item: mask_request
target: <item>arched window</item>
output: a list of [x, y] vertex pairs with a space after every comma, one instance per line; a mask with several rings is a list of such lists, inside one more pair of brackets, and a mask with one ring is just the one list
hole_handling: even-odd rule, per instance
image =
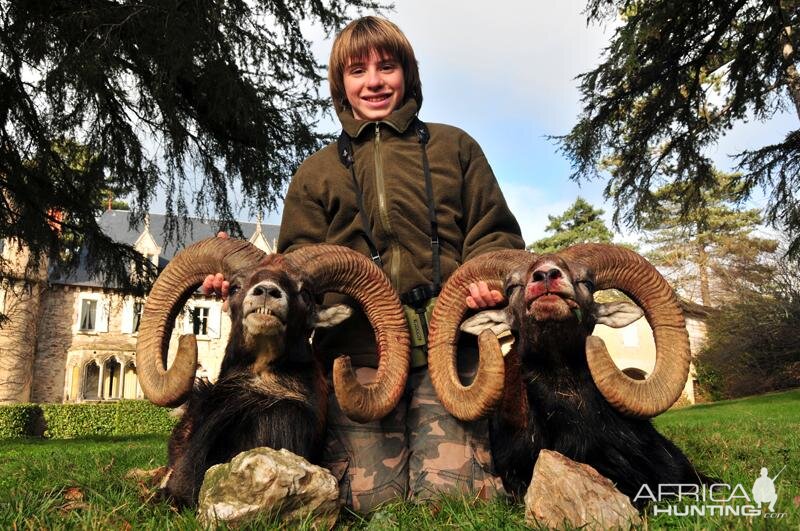
[[122, 398], [129, 399], [133, 399], [137, 398], [137, 379], [136, 368], [132, 360], [125, 365], [122, 379], [123, 377], [123, 391]]
[[83, 396], [84, 400], [97, 400], [100, 398], [99, 389], [99, 379], [100, 369], [97, 363], [93, 360], [86, 364], [84, 369], [83, 388], [84, 389]]
[[106, 399], [117, 398], [119, 397], [121, 377], [121, 365], [113, 356], [112, 358], [107, 359], [103, 367], [103, 381], [102, 398]]

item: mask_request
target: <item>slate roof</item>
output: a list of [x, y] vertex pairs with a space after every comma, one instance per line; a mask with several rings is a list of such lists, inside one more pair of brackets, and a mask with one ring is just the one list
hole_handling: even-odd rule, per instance
[[[200, 240], [216, 235], [219, 230], [216, 220], [203, 221], [197, 218], [188, 218], [184, 245], [178, 246], [173, 242], [165, 244], [166, 237], [164, 229], [166, 216], [161, 214], [149, 214], [149, 231], [156, 243], [162, 249], [159, 258], [159, 268], [163, 268], [183, 247]], [[145, 230], [144, 223], [133, 227], [129, 227], [129, 210], [106, 210], [97, 222], [105, 233], [118, 242], [133, 245], [139, 238]], [[91, 287], [110, 287], [103, 280], [102, 276], [90, 275], [85, 265], [87, 257], [83, 256], [79, 267], [68, 276], [61, 277], [51, 272], [48, 280], [52, 284], [73, 285]], [[279, 225], [262, 224], [261, 228], [263, 235], [271, 247], [277, 241], [279, 230]], [[244, 236], [248, 240], [255, 232], [257, 223], [239, 222]]]

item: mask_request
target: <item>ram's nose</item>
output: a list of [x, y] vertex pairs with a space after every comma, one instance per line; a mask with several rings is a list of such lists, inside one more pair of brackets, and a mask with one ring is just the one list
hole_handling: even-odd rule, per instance
[[544, 263], [538, 267], [531, 273], [531, 277], [526, 287], [525, 296], [527, 302], [528, 302], [553, 291], [558, 291], [559, 285], [565, 277], [564, 272], [558, 267], [550, 263]]
[[249, 291], [247, 295], [248, 298], [264, 300], [279, 300], [283, 299], [287, 296], [282, 289], [276, 284], [272, 282], [265, 281], [253, 286]]

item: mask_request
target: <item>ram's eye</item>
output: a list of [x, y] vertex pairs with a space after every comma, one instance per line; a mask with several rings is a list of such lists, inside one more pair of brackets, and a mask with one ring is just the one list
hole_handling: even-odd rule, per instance
[[578, 281], [579, 284], [584, 284], [589, 291], [590, 293], [594, 293], [595, 289], [595, 285], [593, 281], [586, 279]]
[[312, 303], [313, 299], [311, 292], [307, 289], [301, 289], [300, 294], [300, 295], [302, 299], [305, 304], [309, 305]]
[[228, 295], [229, 297], [233, 297], [235, 295], [240, 291], [241, 287], [237, 284], [230, 284], [229, 286]]
[[522, 285], [517, 283], [513, 283], [508, 285], [507, 285], [505, 289], [505, 296], [506, 298], [510, 298], [514, 290], [520, 287], [522, 287]]

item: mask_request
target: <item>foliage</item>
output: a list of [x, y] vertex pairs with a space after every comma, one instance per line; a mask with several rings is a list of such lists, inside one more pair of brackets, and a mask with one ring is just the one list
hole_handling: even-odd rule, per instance
[[27, 436], [32, 434], [34, 424], [41, 415], [41, 411], [37, 404], [10, 404], [8, 405], [0, 405], [0, 439], [9, 438], [18, 438]]
[[[584, 108], [571, 131], [558, 139], [564, 153], [573, 161], [574, 179], [597, 177], [603, 161], [612, 159], [617, 166], [604, 192], [615, 201], [614, 223], [639, 228], [656, 201], [653, 191], [672, 181], [682, 190], [681, 204], [685, 209], [699, 201], [703, 190], [713, 187], [715, 172], [707, 150], [737, 123], [751, 119], [769, 120], [776, 112], [795, 109], [800, 117], [800, 85], [798, 39], [800, 32], [800, 3], [796, 0], [744, 0], [701, 2], [677, 2], [673, 0], [588, 0], [586, 13], [590, 22], [621, 20], [599, 66], [579, 77]], [[737, 154], [740, 173], [733, 180], [736, 201], [744, 200], [759, 186], [771, 193], [765, 215], [767, 222], [787, 228], [792, 237], [789, 252], [800, 255], [800, 130], [789, 132], [783, 142]]]
[[170, 432], [176, 421], [174, 418], [170, 417], [168, 409], [155, 406], [145, 401], [124, 400], [118, 402], [103, 404], [40, 404], [47, 428], [44, 433], [46, 437], [58, 439], [91, 436], [133, 435], [153, 433], [166, 434]]
[[542, 254], [555, 252], [574, 244], [590, 242], [597, 243], [610, 243], [614, 236], [601, 217], [605, 212], [601, 209], [597, 209], [579, 196], [568, 209], [558, 216], [548, 215], [549, 224], [546, 228], [547, 233], [552, 231], [552, 235], [532, 243], [527, 248], [533, 252]]
[[646, 257], [654, 264], [660, 266], [674, 288], [691, 299], [700, 300], [705, 306], [715, 306], [738, 295], [742, 289], [760, 289], [769, 285], [775, 268], [766, 260], [778, 248], [777, 240], [759, 237], [752, 234], [761, 226], [762, 219], [758, 209], [743, 209], [734, 204], [736, 191], [730, 184], [734, 176], [714, 171], [714, 182], [700, 190], [699, 200], [682, 213], [681, 201], [687, 190], [681, 183], [666, 184], [654, 193], [659, 205], [644, 214], [645, 243], [652, 246]]
[[200, 215], [213, 209], [223, 228], [240, 236], [230, 193], [235, 186], [249, 210], [273, 209], [283, 187], [301, 160], [320, 147], [321, 135], [314, 129], [329, 102], [317, 94], [321, 71], [302, 28], [316, 24], [328, 34], [342, 25], [352, 9], [376, 8], [372, 0], [280, 0], [181, 2], [154, 0], [93, 2], [0, 0], [0, 238], [14, 238], [28, 245], [36, 258], [45, 255], [63, 267], [75, 266], [81, 254], [62, 250], [79, 242], [92, 259], [89, 271], [103, 273], [122, 286], [129, 286], [128, 266], [134, 261], [142, 269], [146, 261], [129, 246], [112, 242], [101, 230], [96, 220], [108, 190], [131, 199], [131, 223], [141, 224], [156, 193], [166, 195], [167, 238], [181, 241], [189, 191]]
[[166, 434], [171, 432], [177, 421], [170, 413], [170, 409], [156, 406], [145, 400], [123, 400], [115, 403], [114, 435]]
[[[147, 499], [149, 490], [139, 481], [125, 475], [132, 468], [150, 469], [166, 463], [166, 436], [147, 436], [58, 440], [0, 440], [0, 529], [51, 529], [70, 528], [93, 529], [141, 528], [146, 529], [200, 529], [194, 511], [174, 512], [165, 501]], [[776, 527], [798, 527], [800, 515], [791, 500], [800, 494], [800, 407], [800, 390], [741, 400], [696, 406], [665, 413], [655, 419], [656, 427], [683, 449], [700, 470], [731, 484], [741, 483], [749, 489], [761, 466], [768, 466], [771, 473], [787, 467], [776, 483], [779, 499], [775, 510], [789, 513]], [[391, 503], [370, 515], [355, 515], [344, 510], [336, 529], [525, 529], [522, 503], [495, 499], [488, 502], [474, 499], [437, 497], [422, 503]], [[647, 529], [738, 529], [765, 528], [754, 521], [742, 518], [653, 516], [649, 510], [645, 525]], [[280, 524], [265, 519], [244, 529], [281, 529]], [[80, 495], [80, 504], [69, 503]]]
[[698, 382], [714, 398], [732, 398], [788, 388], [800, 385], [800, 312], [800, 291], [797, 287], [797, 273], [799, 264], [795, 261], [786, 261], [778, 264], [779, 273], [775, 277], [773, 290], [765, 293], [753, 291], [743, 292], [739, 298], [724, 306], [708, 320], [708, 341], [696, 360]]

